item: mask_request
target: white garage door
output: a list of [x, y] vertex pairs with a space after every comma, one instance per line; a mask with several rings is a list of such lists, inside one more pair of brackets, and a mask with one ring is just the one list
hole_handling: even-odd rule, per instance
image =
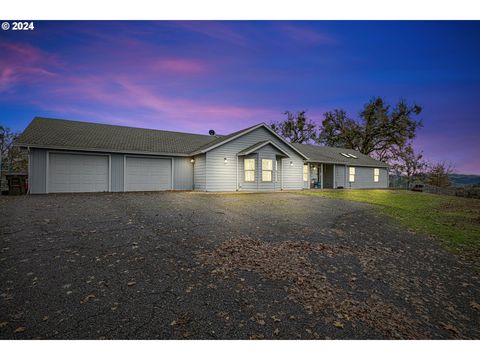
[[105, 192], [109, 190], [109, 160], [108, 156], [102, 155], [87, 155], [59, 153], [49, 153], [49, 160], [48, 183], [48, 192], [54, 193], [61, 192]]
[[126, 157], [126, 162], [125, 191], [149, 191], [172, 190], [172, 166], [170, 159], [149, 158], [135, 157]]

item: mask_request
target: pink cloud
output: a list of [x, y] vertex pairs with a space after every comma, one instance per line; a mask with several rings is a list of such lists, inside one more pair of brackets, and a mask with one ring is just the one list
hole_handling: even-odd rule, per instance
[[[43, 95], [30, 102], [47, 111], [56, 113], [58, 117], [74, 114], [81, 116], [83, 120], [102, 121], [133, 126], [147, 127], [205, 133], [207, 125], [215, 128], [217, 132], [227, 133], [236, 129], [264, 121], [268, 122], [274, 118], [278, 118], [281, 114], [268, 108], [242, 106], [231, 104], [224, 104], [163, 94], [153, 86], [133, 81], [129, 78], [101, 78], [93, 76], [85, 77], [69, 76], [44, 91]], [[57, 100], [53, 103], [48, 100], [53, 98]], [[82, 104], [88, 104], [87, 108]]]
[[58, 67], [62, 65], [55, 57], [28, 44], [16, 44], [5, 42], [0, 42], [0, 49], [2, 56], [0, 59], [0, 68], [2, 68], [0, 75], [0, 92], [6, 92], [14, 89], [17, 84], [24, 83], [33, 83], [42, 81], [47, 77], [57, 76], [50, 68]]

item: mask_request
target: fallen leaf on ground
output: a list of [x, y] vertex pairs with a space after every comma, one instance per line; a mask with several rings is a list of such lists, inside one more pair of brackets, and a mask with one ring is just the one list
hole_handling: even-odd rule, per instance
[[457, 328], [451, 324], [440, 323], [441, 326], [446, 330], [448, 330], [456, 334], [459, 334], [459, 332]]
[[130, 282], [129, 283], [128, 281], [127, 286], [132, 286], [136, 284], [136, 282], [134, 281]]
[[6, 321], [0, 323], [0, 328], [1, 328], [7, 325], [9, 323]]
[[95, 298], [95, 295], [94, 294], [90, 294], [86, 296], [80, 303], [84, 304], [85, 303], [89, 301], [91, 299]]
[[272, 318], [271, 319], [275, 322], [279, 322], [282, 320], [280, 318], [274, 315], [270, 317]]
[[335, 321], [334, 324], [334, 326], [338, 328], [342, 328], [342, 329], [344, 328], [344, 324], [343, 323], [339, 321]]
[[27, 329], [24, 327], [19, 327], [15, 329], [14, 333], [20, 333], [25, 331]]
[[480, 310], [480, 304], [476, 303], [475, 301], [471, 301], [470, 304], [471, 307], [476, 310]]

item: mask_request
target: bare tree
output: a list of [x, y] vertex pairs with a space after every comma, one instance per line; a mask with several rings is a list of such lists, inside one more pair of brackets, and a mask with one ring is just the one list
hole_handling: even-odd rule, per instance
[[436, 163], [430, 164], [426, 173], [426, 180], [427, 184], [439, 187], [446, 187], [450, 186], [450, 181], [449, 176], [454, 172], [454, 168], [452, 164], [445, 161], [441, 161]]
[[407, 187], [409, 187], [412, 183], [427, 167], [427, 162], [423, 158], [423, 152], [416, 153], [411, 143], [406, 144], [408, 145], [395, 149], [390, 156], [392, 165], [391, 166], [391, 170], [398, 176], [404, 176], [407, 181]]
[[12, 172], [27, 172], [28, 160], [26, 152], [17, 147], [14, 146], [15, 140], [19, 137], [20, 133], [15, 132], [6, 126], [0, 125], [0, 189], [2, 189], [2, 180], [5, 173]]
[[306, 111], [302, 111], [294, 113], [287, 111], [283, 114], [287, 115], [287, 119], [282, 121], [274, 122], [270, 123], [270, 127], [278, 134], [292, 143], [307, 143], [310, 141], [316, 141], [318, 136], [317, 125], [307, 118]]

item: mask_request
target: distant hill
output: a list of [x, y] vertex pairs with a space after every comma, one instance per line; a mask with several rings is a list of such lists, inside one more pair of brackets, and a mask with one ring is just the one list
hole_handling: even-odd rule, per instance
[[480, 184], [480, 175], [475, 175], [455, 174], [451, 174], [449, 177], [450, 181], [451, 181], [453, 186], [459, 187], [469, 185]]

